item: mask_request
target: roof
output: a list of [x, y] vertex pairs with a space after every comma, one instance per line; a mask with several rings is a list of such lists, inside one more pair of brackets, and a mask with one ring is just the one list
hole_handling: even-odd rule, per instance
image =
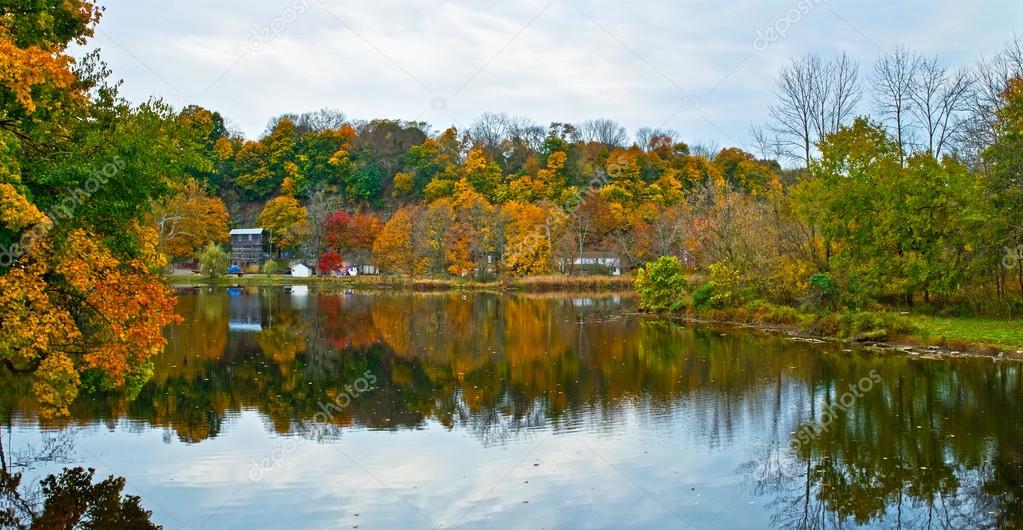
[[573, 255], [565, 257], [580, 258], [608, 258], [619, 259], [619, 255], [613, 252], [608, 252], [594, 251], [592, 252], [587, 252], [577, 253]]
[[234, 229], [230, 231], [230, 235], [247, 235], [262, 234], [264, 230], [263, 228], [244, 228], [240, 229]]

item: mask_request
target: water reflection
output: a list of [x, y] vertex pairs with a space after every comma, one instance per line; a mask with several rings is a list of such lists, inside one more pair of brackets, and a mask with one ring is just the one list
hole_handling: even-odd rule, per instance
[[[304, 427], [324, 419], [316, 414], [343, 393], [344, 385], [372, 373], [376, 388], [336, 409], [316, 435], [340, 440], [351, 428], [398, 432], [441, 426], [445, 430], [469, 433], [481, 447], [498, 449], [543, 432], [563, 437], [620, 435], [625, 422], [638, 440], [690, 436], [707, 460], [717, 452], [738, 454], [741, 465], [704, 472], [732, 477], [726, 488], [759, 499], [744, 516], [782, 527], [1009, 527], [1023, 519], [1023, 426], [1020, 422], [1023, 376], [1019, 364], [981, 360], [942, 361], [844, 351], [834, 346], [813, 346], [782, 339], [691, 328], [632, 316], [629, 298], [439, 294], [356, 295], [275, 288], [201, 289], [182, 290], [178, 306], [186, 321], [168, 330], [169, 349], [158, 359], [154, 378], [132, 402], [118, 396], [75, 402], [69, 424], [105, 422], [112, 427], [124, 418], [169, 431], [178, 441], [198, 445], [225, 434], [242, 411], [258, 411], [270, 433], [311, 436]], [[5, 388], [2, 404], [27, 423], [36, 422], [23, 388]], [[679, 444], [649, 445], [652, 454], [637, 462], [657, 481], [654, 462], [670, 461]], [[853, 384], [874, 371], [881, 382], [857, 396], [851, 406], [835, 407]], [[743, 511], [731, 515], [727, 498], [710, 501], [722, 517], [710, 526], [742, 526]], [[666, 495], [680, 498], [685, 493], [663, 478]], [[817, 433], [803, 443], [793, 443], [806, 427]], [[669, 507], [663, 524], [684, 517]], [[690, 461], [692, 454], [677, 454], [676, 461]]]

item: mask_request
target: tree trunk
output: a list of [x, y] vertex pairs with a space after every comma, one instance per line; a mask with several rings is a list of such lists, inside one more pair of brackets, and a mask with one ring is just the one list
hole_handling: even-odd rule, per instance
[[1018, 263], [1018, 280], [1020, 291], [1020, 299], [1023, 303], [1023, 262]]

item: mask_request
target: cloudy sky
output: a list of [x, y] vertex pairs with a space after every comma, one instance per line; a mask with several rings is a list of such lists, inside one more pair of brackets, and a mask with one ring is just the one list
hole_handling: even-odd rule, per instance
[[748, 146], [748, 125], [765, 120], [777, 72], [791, 58], [813, 51], [829, 54], [845, 51], [860, 61], [865, 75], [878, 55], [899, 43], [926, 54], [937, 53], [951, 65], [968, 65], [995, 53], [1016, 33], [1023, 33], [1023, 11], [1018, 0], [841, 0], [675, 1], [533, 0], [420, 2], [385, 0], [105, 0], [106, 13], [89, 48], [100, 47], [115, 76], [124, 79], [122, 94], [135, 102], [157, 95], [178, 106], [194, 103], [219, 111], [247, 137], [259, 137], [272, 116], [327, 107], [342, 110], [350, 119], [395, 118], [427, 121], [436, 129], [468, 126], [483, 111], [505, 112], [544, 124], [554, 121], [573, 122], [600, 117], [616, 119], [632, 131], [641, 126], [675, 128], [687, 142]]

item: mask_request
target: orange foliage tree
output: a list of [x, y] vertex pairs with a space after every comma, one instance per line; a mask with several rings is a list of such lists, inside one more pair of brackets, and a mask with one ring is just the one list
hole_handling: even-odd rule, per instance
[[169, 198], [156, 204], [150, 216], [150, 224], [155, 227], [159, 236], [159, 249], [169, 258], [192, 256], [198, 250], [210, 242], [226, 243], [228, 236], [228, 214], [225, 204], [218, 198], [208, 196], [195, 180], [190, 179], [184, 186], [178, 186], [178, 192]]
[[424, 273], [427, 269], [429, 260], [421, 255], [420, 235], [416, 229], [415, 225], [420, 213], [418, 209], [413, 207], [403, 207], [397, 211], [383, 227], [378, 236], [373, 246], [373, 253], [380, 268], [413, 277]]

